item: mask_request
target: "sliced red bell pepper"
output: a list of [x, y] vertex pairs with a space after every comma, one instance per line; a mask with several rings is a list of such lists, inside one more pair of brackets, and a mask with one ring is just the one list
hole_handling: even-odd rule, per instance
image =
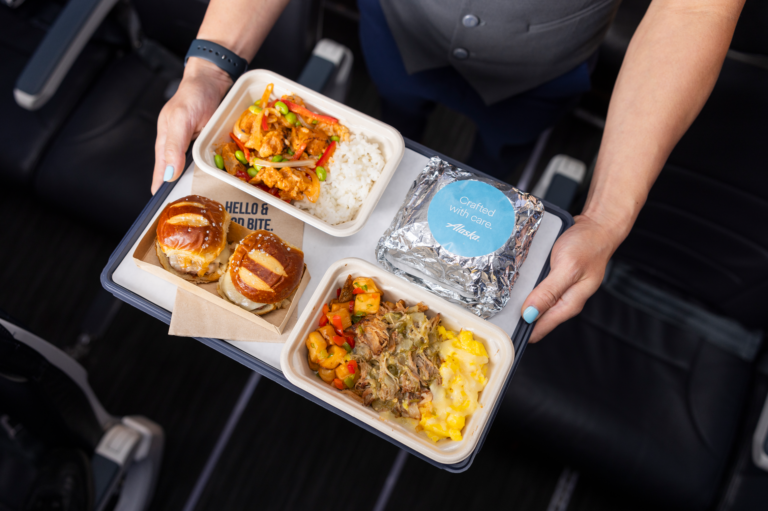
[[359, 288], [354, 288], [353, 290], [353, 294], [355, 295], [365, 293], [365, 291], [363, 289]]
[[296, 161], [300, 159], [306, 148], [308, 144], [308, 140], [301, 144], [301, 145], [292, 158], [292, 160]]
[[332, 339], [333, 343], [339, 346], [342, 346], [346, 341], [346, 339], [344, 337], [340, 336], [336, 335], [338, 336], [333, 336]]
[[319, 326], [322, 327], [328, 324], [328, 320], [327, 316], [324, 315], [320, 318], [319, 322]]
[[264, 132], [269, 131], [269, 128], [267, 115], [264, 115], [262, 116], [261, 127]]
[[338, 288], [336, 292], [337, 300], [340, 296], [341, 292], [341, 288]]
[[[280, 198], [280, 189], [275, 187], [271, 187], [271, 188], [261, 183], [253, 185], [272, 195], [278, 198]], [[281, 199], [286, 202], [290, 204], [290, 200], [285, 199]]]
[[247, 173], [241, 170], [237, 170], [235, 176], [236, 177], [246, 182], [248, 182], [250, 178]]
[[354, 336], [350, 334], [345, 334], [347, 342], [349, 343], [352, 349], [354, 349], [355, 345]]
[[354, 301], [350, 301], [349, 304], [349, 312], [352, 313], [354, 312]]
[[328, 124], [338, 124], [338, 119], [328, 116], [314, 113], [302, 106], [292, 102], [283, 97], [281, 100], [289, 109], [291, 111], [295, 113], [311, 119], [315, 119], [321, 122]]
[[336, 145], [337, 143], [333, 140], [327, 147], [324, 152], [320, 159], [316, 163], [315, 167], [324, 166], [326, 165], [328, 161], [335, 151]]
[[342, 380], [338, 378], [335, 378], [333, 381], [333, 385], [340, 390], [342, 390], [346, 387], [345, 386]]
[[279, 197], [279, 192], [275, 191], [278, 189], [274, 188], [271, 188], [261, 183], [255, 185], [255, 186], [268, 193], [269, 193], [274, 196]]
[[250, 160], [250, 154], [249, 149], [245, 147], [243, 143], [242, 143], [231, 131], [230, 136], [236, 144], [240, 150], [244, 153], [246, 160]]
[[[337, 332], [343, 332], [343, 327], [342, 323], [341, 318], [339, 315], [335, 315], [331, 317], [331, 322]], [[339, 335], [343, 335], [343, 333], [339, 333]]]
[[356, 361], [354, 360], [350, 360], [347, 365], [347, 369], [348, 369], [350, 373], [354, 374], [357, 373], [358, 365]]
[[322, 312], [324, 316], [325, 315], [329, 313], [329, 308], [328, 304], [324, 304], [322, 308]]

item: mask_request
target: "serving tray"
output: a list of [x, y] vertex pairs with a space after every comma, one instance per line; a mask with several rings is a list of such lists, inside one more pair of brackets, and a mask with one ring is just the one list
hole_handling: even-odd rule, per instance
[[[489, 414], [488, 425], [471, 454], [457, 463], [439, 463], [306, 392], [288, 381], [280, 367], [280, 344], [235, 342], [211, 338], [195, 338], [204, 344], [340, 416], [439, 468], [455, 473], [466, 471], [481, 448], [526, 347], [533, 326], [519, 320], [519, 308], [514, 296], [505, 310], [491, 320], [501, 325], [511, 338], [515, 354], [513, 365], [504, 383], [499, 399]], [[310, 227], [305, 228], [304, 249], [309, 271], [316, 275], [323, 275], [333, 262], [344, 256], [360, 257], [375, 263], [375, 244], [402, 203], [404, 193], [429, 159], [436, 156], [465, 169], [480, 173], [453, 159], [429, 149], [405, 138], [405, 154], [393, 180], [379, 203], [371, 220], [382, 218], [372, 229], [366, 229], [350, 238], [335, 238]], [[190, 193], [191, 179], [185, 181], [186, 174], [176, 181], [164, 184], [147, 205], [111, 256], [101, 275], [102, 285], [116, 297], [166, 323], [170, 323], [175, 289], [164, 288], [162, 280], [142, 280], [138, 274], [144, 273], [136, 267], [131, 258], [132, 249], [157, 212], [170, 200]], [[550, 270], [549, 255], [556, 240], [573, 222], [573, 218], [566, 212], [544, 200], [546, 214], [522, 271], [515, 288], [522, 294], [546, 277]], [[319, 281], [312, 280], [298, 306], [301, 315]], [[359, 238], [366, 237], [369, 241], [370, 246], [360, 246]], [[541, 268], [531, 275], [532, 268]], [[192, 162], [189, 154], [186, 165]], [[341, 254], [333, 258], [327, 254]]]

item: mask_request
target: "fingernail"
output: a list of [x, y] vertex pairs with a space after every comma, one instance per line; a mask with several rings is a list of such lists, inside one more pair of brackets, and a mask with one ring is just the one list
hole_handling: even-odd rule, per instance
[[167, 181], [166, 182], [171, 180], [174, 174], [174, 167], [171, 165], [167, 165], [165, 169], [164, 176], [164, 181]]
[[529, 324], [533, 323], [537, 319], [539, 312], [535, 307], [530, 306], [525, 309], [523, 315], [523, 319]]

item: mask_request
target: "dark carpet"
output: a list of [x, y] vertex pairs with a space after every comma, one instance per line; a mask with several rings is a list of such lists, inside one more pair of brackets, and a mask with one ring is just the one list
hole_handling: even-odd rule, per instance
[[398, 451], [394, 446], [275, 383], [262, 378], [243, 415], [198, 505], [197, 510], [246, 509], [281, 510], [313, 510], [332, 509], [336, 511], [370, 509], [377, 497]]
[[34, 333], [60, 348], [66, 348], [75, 342], [90, 302], [100, 289], [99, 275], [118, 240], [100, 236], [87, 227], [72, 220], [56, 207], [48, 206], [44, 201], [32, 198], [23, 191], [7, 185], [0, 187], [0, 217], [6, 219], [0, 258], [0, 279], [4, 286], [4, 292], [0, 293], [0, 308]]
[[407, 503], [406, 507], [425, 511], [453, 509], [460, 510], [491, 509], [546, 510], [563, 467], [559, 462], [535, 455], [521, 447], [521, 443], [510, 435], [504, 428], [496, 426], [492, 429], [483, 448], [468, 471], [460, 474], [453, 474], [437, 469], [418, 459], [410, 457], [392, 494], [387, 511], [398, 511]]

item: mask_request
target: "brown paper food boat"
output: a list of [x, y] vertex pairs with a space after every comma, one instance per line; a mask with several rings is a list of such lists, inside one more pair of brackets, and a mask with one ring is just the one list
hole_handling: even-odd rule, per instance
[[[263, 328], [278, 334], [282, 334], [304, 291], [310, 279], [310, 275], [305, 264], [301, 281], [295, 292], [290, 298], [291, 302], [289, 307], [276, 310], [261, 316], [243, 309], [221, 298], [217, 291], [217, 282], [196, 285], [181, 278], [165, 270], [160, 264], [155, 249], [156, 234], [158, 218], [153, 223], [145, 232], [132, 256], [135, 263], [139, 268], [165, 280], [172, 284], [235, 314], [259, 327]], [[232, 221], [228, 233], [228, 243], [239, 242], [253, 231], [246, 228]]]

